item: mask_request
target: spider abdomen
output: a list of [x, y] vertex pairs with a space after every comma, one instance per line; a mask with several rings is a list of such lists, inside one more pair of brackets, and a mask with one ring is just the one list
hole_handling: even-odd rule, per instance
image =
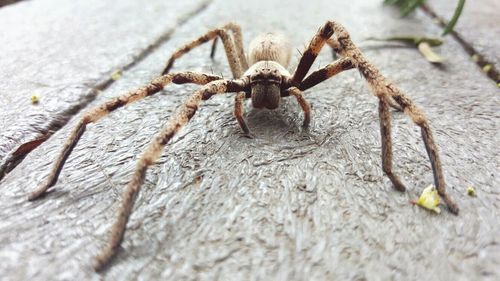
[[252, 65], [260, 61], [275, 61], [287, 68], [291, 57], [291, 45], [286, 37], [283, 35], [275, 33], [266, 33], [258, 36], [251, 41], [249, 48], [249, 64]]

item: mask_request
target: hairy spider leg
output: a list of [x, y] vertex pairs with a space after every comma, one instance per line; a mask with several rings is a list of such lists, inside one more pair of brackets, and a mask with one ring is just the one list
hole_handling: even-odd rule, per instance
[[53, 166], [51, 171], [46, 181], [37, 189], [29, 195], [28, 200], [32, 201], [40, 197], [52, 186], [56, 183], [59, 175], [63, 167], [65, 162], [84, 132], [87, 124], [96, 122], [101, 118], [113, 111], [126, 105], [157, 93], [161, 91], [165, 86], [172, 82], [178, 84], [191, 83], [203, 85], [215, 80], [223, 79], [221, 77], [207, 74], [201, 74], [190, 72], [175, 73], [164, 75], [153, 80], [148, 84], [140, 88], [123, 95], [115, 98], [87, 112], [79, 121], [69, 136]]
[[[168, 73], [173, 65], [174, 61], [191, 50], [213, 39], [213, 43], [211, 51], [211, 57], [213, 58], [215, 54], [217, 41], [219, 37], [222, 39], [228, 61], [234, 78], [238, 78], [242, 76], [244, 71], [248, 70], [248, 63], [245, 54], [243, 43], [241, 28], [238, 24], [232, 23], [228, 23], [222, 27], [208, 31], [207, 33], [179, 48], [169, 59], [163, 73], [164, 74]], [[243, 101], [245, 100], [238, 97], [242, 95], [237, 95], [235, 98], [234, 114], [239, 124], [245, 135], [250, 136], [250, 131], [243, 117]], [[229, 31], [231, 31], [233, 36], [231, 38]]]
[[309, 104], [305, 99], [302, 92], [299, 88], [295, 87], [291, 87], [286, 90], [289, 94], [294, 96], [297, 100], [304, 113], [304, 116], [303, 127], [308, 127], [311, 117], [311, 108]]
[[127, 222], [131, 213], [136, 198], [144, 181], [147, 169], [150, 165], [154, 164], [162, 152], [164, 147], [169, 141], [195, 114], [202, 101], [207, 99], [216, 94], [230, 92], [239, 92], [245, 90], [248, 86], [248, 80], [239, 79], [237, 80], [219, 80], [211, 82], [196, 91], [185, 102], [170, 119], [166, 126], [162, 128], [160, 132], [149, 144], [139, 158], [135, 171], [123, 194], [121, 206], [118, 212], [118, 217], [112, 228], [109, 242], [97, 257], [94, 267], [96, 271], [102, 270], [109, 262], [115, 254], [123, 238]]
[[[339, 42], [335, 39], [337, 38], [329, 38], [326, 43], [332, 48], [333, 56], [334, 60], [336, 57], [336, 55], [341, 53], [342, 51], [342, 49]], [[391, 97], [389, 97], [388, 96], [387, 101], [390, 106], [398, 111], [403, 111], [402, 107]]]
[[312, 73], [302, 81], [299, 85], [300, 90], [304, 91], [322, 82], [343, 71], [351, 69], [356, 67], [355, 63], [352, 59], [348, 57], [343, 58], [339, 59]]
[[245, 135], [250, 137], [251, 135], [250, 131], [247, 125], [243, 115], [244, 115], [244, 105], [243, 103], [246, 97], [246, 93], [244, 92], [238, 92], [235, 98], [235, 101], [234, 114], [241, 128]]
[[[238, 24], [234, 23], [229, 23], [225, 25], [221, 28], [226, 29], [232, 31], [233, 35], [233, 39], [236, 47], [236, 51], [238, 52], [238, 56], [240, 61], [240, 65], [243, 72], [247, 70], [249, 67], [244, 48], [241, 28]], [[211, 58], [214, 58], [216, 50], [217, 43], [218, 41], [218, 37], [216, 37], [213, 42], [210, 55]]]
[[326, 41], [326, 45], [327, 44], [331, 47], [332, 51], [332, 55], [333, 59], [337, 59], [337, 55], [340, 53], [341, 49], [339, 42], [335, 39], [337, 38], [330, 38]]
[[[302, 57], [293, 76], [292, 81], [292, 85], [299, 85], [302, 80], [305, 76], [321, 49], [334, 33], [339, 44], [334, 46], [338, 48], [339, 54], [344, 58], [348, 57], [352, 59], [354, 63], [368, 83], [373, 93], [380, 99], [387, 98], [386, 102], [392, 98], [412, 120], [415, 124], [421, 128], [421, 134], [426, 148], [433, 172], [435, 185], [440, 195], [452, 213], [458, 214], [459, 210], [458, 206], [453, 201], [446, 192], [445, 183], [437, 147], [434, 141], [432, 133], [428, 122], [422, 111], [398, 88], [391, 82], [385, 78], [373, 64], [366, 60], [364, 56], [351, 40], [349, 34], [342, 25], [333, 21], [328, 21], [319, 30], [312, 40]], [[395, 180], [396, 178], [391, 170], [391, 176], [388, 175], [396, 189], [402, 189], [402, 183]]]
[[405, 191], [405, 187], [402, 183], [399, 177], [392, 172], [392, 164], [393, 152], [392, 148], [391, 127], [391, 117], [386, 96], [381, 96], [379, 99], [379, 108], [380, 128], [382, 148], [382, 162], [383, 170], [390, 179], [393, 184], [394, 188], [399, 191]]
[[[299, 64], [292, 80], [293, 83], [298, 83], [300, 89], [304, 91], [343, 71], [351, 69], [356, 67], [354, 61], [348, 57], [337, 59], [337, 54], [342, 55], [342, 47], [336, 38], [326, 38], [326, 44], [330, 46], [332, 50], [332, 56], [336, 61], [326, 66], [324, 71], [321, 69], [308, 76], [303, 82], [303, 80], [324, 44], [318, 41], [322, 40], [321, 36], [316, 35], [311, 42], [311, 43], [305, 53], [304, 51], [305, 58], [299, 62]], [[402, 111], [401, 106], [394, 101], [391, 96], [387, 100], [390, 106], [399, 111]], [[317, 49], [310, 49], [315, 48]]]
[[[223, 27], [210, 30], [207, 33], [192, 41], [175, 51], [169, 59], [162, 73], [163, 74], [168, 73], [173, 65], [174, 61], [190, 51], [194, 48], [203, 44], [211, 40], [215, 40], [219, 36], [222, 40], [230, 67], [234, 78], [240, 78], [246, 68], [248, 68], [248, 64], [245, 58], [241, 35], [241, 31], [238, 25], [234, 24], [228, 24]], [[232, 30], [235, 35], [234, 40], [226, 29]]]

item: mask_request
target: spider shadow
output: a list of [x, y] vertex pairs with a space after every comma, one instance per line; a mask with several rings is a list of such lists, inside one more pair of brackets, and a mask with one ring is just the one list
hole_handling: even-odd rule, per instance
[[27, 194], [22, 194], [20, 197], [24, 200], [28, 202], [32, 205], [35, 206], [45, 204], [47, 200], [51, 200], [63, 198], [63, 200], [67, 200], [68, 196], [71, 194], [71, 190], [65, 190], [61, 187], [52, 187], [35, 200], [31, 201], [26, 200], [27, 196]]
[[265, 109], [255, 109], [250, 104], [247, 108], [248, 112], [246, 116], [247, 123], [250, 128], [253, 137], [264, 140], [275, 141], [282, 138], [285, 136], [295, 135], [300, 136], [309, 133], [309, 128], [302, 127], [303, 113], [299, 108], [291, 105], [293, 101], [283, 100], [279, 108], [273, 110]]

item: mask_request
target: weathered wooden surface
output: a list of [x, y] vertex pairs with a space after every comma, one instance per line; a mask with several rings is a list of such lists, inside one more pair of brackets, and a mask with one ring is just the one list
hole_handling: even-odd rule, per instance
[[[434, 67], [421, 58], [417, 51], [405, 48], [382, 48], [362, 40], [367, 37], [414, 33], [439, 34], [439, 30], [425, 15], [418, 13], [408, 19], [400, 19], [397, 10], [382, 6], [379, 0], [347, 3], [343, 1], [274, 1], [215, 1], [205, 10], [177, 28], [173, 37], [98, 96], [91, 107], [147, 82], [161, 71], [164, 61], [176, 48], [211, 28], [229, 21], [237, 21], [242, 25], [246, 44], [254, 36], [269, 29], [283, 31], [300, 52], [324, 20], [334, 19], [343, 23], [377, 66], [411, 96], [428, 114], [440, 149], [449, 192], [461, 207], [461, 215], [454, 216], [447, 212], [435, 215], [409, 204], [433, 178], [418, 130], [402, 113], [394, 113], [395, 166], [410, 190], [402, 194], [392, 189], [380, 166], [380, 139], [376, 101], [356, 71], [341, 74], [307, 92], [307, 97], [313, 106], [313, 123], [308, 131], [300, 129], [302, 115], [294, 100], [288, 98], [276, 112], [247, 110], [248, 121], [256, 139], [243, 138], [232, 115], [233, 96], [220, 96], [210, 100], [172, 142], [157, 165], [151, 168], [127, 230], [121, 251], [110, 269], [101, 275], [108, 280], [162, 279], [175, 280], [357, 280], [496, 280], [500, 275], [498, 164], [499, 97], [497, 89], [475, 66], [452, 39], [448, 37], [440, 52], [450, 58], [445, 68]], [[92, 259], [106, 242], [123, 189], [134, 167], [137, 156], [179, 104], [196, 86], [171, 86], [163, 93], [118, 111], [88, 129], [70, 157], [53, 192], [37, 202], [27, 202], [25, 195], [42, 181], [77, 117], [25, 158], [0, 184], [0, 278], [8, 280], [97, 280], [101, 277], [91, 269]], [[214, 72], [230, 76], [224, 55], [220, 51], [213, 63], [208, 57], [209, 46], [194, 51], [176, 62], [175, 69]], [[331, 61], [330, 52], [325, 50], [313, 69]], [[464, 192], [468, 185], [475, 186], [478, 198], [468, 197]], [[51, 60], [33, 60], [32, 65], [51, 65]], [[122, 56], [124, 51], [116, 48], [109, 56]], [[64, 100], [72, 91], [62, 91], [57, 94]], [[116, 26], [126, 22], [129, 18], [117, 17]], [[296, 50], [290, 69], [294, 68], [299, 54]], [[159, 17], [150, 28], [162, 23]], [[61, 87], [70, 83], [61, 78]], [[136, 40], [147, 40], [137, 33]], [[47, 77], [54, 84], [59, 79]], [[18, 85], [20, 90], [30, 83]]]
[[[202, 0], [194, 0], [170, 3], [163, 1], [154, 1], [145, 6], [137, 1], [41, 1], [26, 1], [0, 9], [1, 42], [0, 65], [1, 88], [0, 119], [0, 178], [14, 166], [31, 144], [45, 139], [67, 122], [70, 118], [90, 101], [94, 99], [99, 89], [111, 81], [111, 73], [122, 68], [126, 68], [145, 52], [160, 41], [164, 41], [174, 30], [178, 24], [204, 7], [208, 1]], [[40, 104], [35, 106], [31, 104], [31, 95], [40, 95]]]

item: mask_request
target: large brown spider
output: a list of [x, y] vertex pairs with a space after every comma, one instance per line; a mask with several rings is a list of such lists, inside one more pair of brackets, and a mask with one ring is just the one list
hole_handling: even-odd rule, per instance
[[[201, 103], [216, 94], [236, 92], [234, 113], [242, 129], [247, 134], [251, 134], [243, 117], [243, 100], [250, 97], [254, 108], [276, 109], [279, 105], [280, 98], [291, 95], [295, 97], [304, 112], [304, 126], [308, 126], [310, 119], [310, 107], [302, 92], [345, 70], [357, 68], [367, 81], [375, 96], [379, 98], [379, 110], [382, 144], [382, 162], [383, 170], [390, 179], [395, 189], [399, 191], [406, 191], [404, 186], [397, 175], [392, 172], [392, 152], [391, 131], [389, 106], [403, 110], [421, 129], [422, 136], [432, 167], [435, 184], [440, 195], [452, 213], [458, 214], [459, 208], [446, 193], [444, 179], [437, 149], [427, 120], [421, 110], [392, 83], [387, 80], [364, 56], [352, 42], [348, 33], [341, 24], [328, 20], [318, 31], [303, 54], [293, 76], [286, 70], [291, 56], [291, 48], [285, 37], [271, 33], [261, 35], [252, 41], [247, 59], [243, 48], [241, 30], [238, 25], [230, 23], [220, 28], [211, 30], [204, 35], [180, 48], [170, 58], [162, 75], [143, 87], [109, 101], [85, 114], [71, 133], [52, 169], [47, 181], [29, 196], [29, 200], [35, 200], [44, 194], [56, 181], [65, 161], [84, 132], [87, 124], [94, 122], [116, 109], [143, 98], [159, 92], [167, 85], [172, 82], [177, 84], [192, 83], [204, 85], [190, 96], [168, 123], [147, 147], [139, 159], [134, 174], [123, 195], [123, 201], [116, 221], [112, 228], [109, 242], [96, 259], [95, 268], [97, 272], [107, 265], [116, 252], [123, 238], [124, 232], [136, 198], [144, 179], [147, 168], [155, 162], [168, 142], [193, 116]], [[224, 79], [220, 76], [191, 72], [168, 73], [175, 60], [195, 47], [214, 39], [211, 56], [215, 51], [215, 44], [218, 37], [222, 40], [234, 79]], [[312, 73], [304, 79], [315, 59], [326, 42], [341, 58]]]

